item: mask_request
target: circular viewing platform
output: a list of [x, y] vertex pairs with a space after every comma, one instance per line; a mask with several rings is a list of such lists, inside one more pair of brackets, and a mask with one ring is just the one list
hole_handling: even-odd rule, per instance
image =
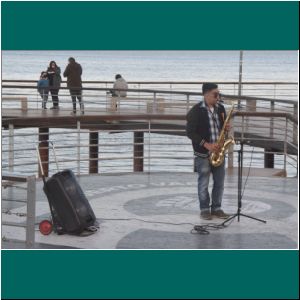
[[[197, 192], [197, 175], [193, 173], [130, 173], [132, 174], [106, 175], [92, 175], [79, 177], [79, 181], [91, 205], [100, 224], [99, 232], [87, 237], [80, 237], [68, 235], [58, 235], [54, 233], [44, 237], [40, 232], [36, 232], [36, 248], [52, 249], [57, 248], [110, 249], [297, 249], [297, 241], [298, 237], [297, 222], [298, 201], [297, 197], [298, 187], [297, 179], [256, 177], [249, 177], [247, 183], [242, 200], [242, 212], [267, 221], [265, 224], [246, 218], [241, 217], [240, 223], [235, 219], [227, 228], [216, 230], [211, 230], [209, 235], [192, 234], [193, 225], [205, 224], [209, 221], [200, 220]], [[231, 175], [225, 177], [225, 186], [223, 202], [223, 209], [229, 213], [235, 213], [237, 209], [237, 176]], [[24, 229], [19, 227], [10, 227], [2, 226], [2, 235], [10, 238], [2, 243], [4, 248], [16, 248], [25, 247], [24, 241]], [[49, 206], [42, 189], [42, 181], [37, 184], [36, 222], [49, 218]], [[22, 203], [10, 209], [10, 214], [2, 214], [3, 221], [11, 221], [25, 224], [26, 218], [26, 208]], [[212, 224], [220, 224], [223, 220], [213, 219]], [[20, 192], [16, 191], [15, 198], [20, 197]], [[7, 196], [5, 191], [3, 197]]]

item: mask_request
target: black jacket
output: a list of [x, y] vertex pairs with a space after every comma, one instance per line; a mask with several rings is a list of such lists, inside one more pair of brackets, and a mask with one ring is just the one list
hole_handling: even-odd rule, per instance
[[[202, 101], [192, 107], [188, 113], [186, 119], [187, 119], [186, 132], [187, 136], [191, 139], [195, 155], [204, 157], [208, 157], [208, 150], [203, 146], [205, 142], [210, 143], [210, 129], [208, 112], [204, 102]], [[220, 129], [223, 127], [224, 121], [226, 118], [226, 112], [224, 106], [219, 103], [216, 106], [217, 115], [219, 119], [220, 125]]]
[[[55, 69], [56, 70], [53, 70], [50, 68], [47, 69], [47, 71], [49, 82], [49, 86], [54, 88], [59, 89], [61, 84], [62, 79], [61, 78], [61, 71], [60, 67], [57, 66]], [[55, 73], [52, 73], [53, 72]]]
[[64, 77], [67, 77], [67, 85], [70, 89], [75, 88], [81, 88], [82, 86], [82, 79], [81, 81], [82, 70], [81, 65], [75, 62], [73, 63], [69, 63], [65, 70], [63, 74]]

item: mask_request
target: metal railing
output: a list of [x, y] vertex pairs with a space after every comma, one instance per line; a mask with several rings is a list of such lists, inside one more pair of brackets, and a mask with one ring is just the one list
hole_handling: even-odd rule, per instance
[[[37, 157], [35, 150], [36, 142], [43, 140], [45, 144], [41, 150], [48, 149], [48, 140], [54, 141], [57, 149], [59, 162], [65, 168], [70, 168], [78, 174], [96, 173], [114, 173], [138, 171], [153, 172], [163, 171], [180, 172], [186, 172], [193, 171], [193, 153], [190, 140], [185, 136], [185, 124], [184, 117], [172, 116], [164, 116], [164, 119], [156, 119], [152, 116], [147, 119], [143, 115], [139, 120], [133, 121], [130, 117], [120, 119], [116, 116], [110, 122], [101, 125], [101, 129], [96, 128], [101, 121], [100, 117], [83, 124], [80, 120], [76, 124], [77, 128], [71, 129], [60, 129], [54, 128], [45, 133], [30, 129], [13, 129], [13, 123], [9, 125], [10, 131], [3, 131], [3, 169], [13, 171], [21, 172], [26, 170], [37, 174], [38, 170]], [[275, 154], [276, 168], [281, 169], [293, 176], [297, 176], [297, 144], [292, 143], [294, 136], [292, 135], [293, 125], [290, 120], [282, 115], [272, 114], [274, 136], [266, 138], [262, 133], [267, 132], [269, 135], [269, 118], [257, 114], [253, 117], [241, 113], [234, 118], [233, 125], [235, 139], [245, 141], [249, 146], [248, 152], [256, 155], [253, 164], [259, 167], [263, 167], [262, 161], [265, 154]], [[53, 156], [47, 155], [43, 163], [49, 165], [49, 174], [55, 173], [56, 169]], [[227, 167], [233, 167], [237, 165], [234, 157]], [[178, 125], [174, 128], [169, 128], [175, 120]], [[96, 129], [84, 129], [88, 126]], [[254, 145], [255, 151], [250, 150]], [[259, 148], [267, 150], [262, 152]]]
[[[180, 109], [190, 110], [191, 106], [198, 102], [202, 94], [201, 92], [183, 91], [174, 91], [147, 89], [127, 89], [127, 97], [119, 97], [116, 102], [121, 105], [125, 109], [130, 109], [134, 108], [139, 110], [143, 110], [151, 104], [155, 107], [161, 104], [166, 108], [173, 108], [173, 111]], [[260, 96], [255, 97], [243, 95], [242, 97], [231, 94], [227, 94], [223, 92], [223, 98], [242, 101], [246, 104], [247, 110], [262, 110], [274, 112], [288, 112], [297, 116], [298, 112], [298, 102], [284, 98], [280, 99], [269, 98]], [[7, 100], [10, 96], [13, 102], [18, 95], [20, 98], [27, 97], [28, 109], [35, 109], [41, 108], [42, 100], [35, 87], [31, 85], [2, 85], [2, 94]], [[102, 110], [108, 111], [111, 106], [111, 97], [106, 94], [112, 89], [108, 88], [88, 87], [82, 87], [83, 99], [87, 110], [91, 109]], [[60, 106], [71, 109], [71, 100], [67, 87], [61, 87], [59, 92]], [[17, 108], [12, 106], [7, 106], [7, 101], [2, 109]]]
[[[6, 190], [7, 192], [2, 191], [2, 226], [16, 227], [20, 228], [25, 228], [25, 248], [34, 248], [35, 244], [35, 235], [36, 201], [36, 175], [26, 176], [21, 174], [13, 173], [2, 173], [2, 189]], [[11, 211], [19, 205], [26, 206], [26, 213], [15, 213]], [[18, 222], [9, 220], [11, 215], [15, 217], [17, 216], [26, 218], [25, 222]], [[9, 242], [9, 237], [2, 236], [2, 240]], [[2, 232], [3, 234], [3, 227]]]
[[[149, 156], [142, 157], [149, 160], [144, 162], [147, 170], [159, 170], [158, 165], [166, 166], [166, 159], [173, 159], [177, 162], [182, 161], [181, 153], [176, 157], [173, 152], [166, 150], [167, 157], [164, 157], [163, 148], [168, 147], [159, 143], [164, 139], [177, 150], [177, 146], [185, 146], [184, 152], [189, 159], [183, 163], [192, 171], [193, 159], [190, 142], [185, 136], [185, 115], [190, 108], [201, 99], [202, 94], [198, 92], [186, 91], [175, 91], [144, 89], [128, 89], [126, 98], [117, 98], [116, 103], [112, 102], [113, 98], [107, 95], [109, 88], [87, 87], [82, 88], [86, 114], [81, 117], [71, 117], [67, 112], [71, 109], [70, 97], [66, 88], [62, 87], [60, 93], [60, 103], [62, 108], [59, 113], [54, 112], [40, 113], [41, 101], [38, 97], [35, 86], [25, 85], [3, 85], [3, 92], [16, 96], [17, 90], [21, 96], [28, 95], [28, 114], [21, 112], [14, 108], [3, 107], [3, 125], [9, 130], [3, 132], [3, 140], [4, 168], [12, 169], [27, 166], [35, 166], [37, 171], [35, 156], [32, 152], [27, 158], [26, 151], [32, 151], [33, 146], [44, 134], [46, 140], [54, 137], [58, 148], [71, 151], [62, 153], [62, 158], [79, 174], [88, 172], [89, 168], [86, 164], [94, 159], [100, 162], [99, 172], [107, 172], [112, 168], [118, 169], [121, 164], [112, 163], [121, 158], [123, 162], [127, 162], [126, 171], [133, 171], [134, 153], [122, 156], [118, 147], [122, 139], [121, 135], [127, 135], [131, 132], [131, 142], [127, 141], [123, 145], [127, 154], [129, 150], [134, 152], [134, 135], [143, 132], [144, 139], [143, 144]], [[239, 101], [240, 107], [234, 122], [234, 134], [236, 139], [246, 139], [258, 149], [262, 148], [266, 149], [264, 153], [257, 151], [257, 155], [264, 156], [270, 154], [276, 155], [277, 161], [281, 161], [280, 165], [286, 172], [290, 165], [297, 171], [298, 129], [298, 103], [291, 100], [257, 97], [228, 95], [223, 93], [222, 97], [226, 105], [232, 100]], [[91, 146], [96, 147], [90, 143], [92, 134], [99, 136], [98, 149], [99, 158], [91, 158], [88, 154]], [[52, 129], [45, 133], [37, 132], [37, 129], [16, 129], [19, 127], [58, 127], [66, 129]], [[234, 166], [234, 159], [231, 152], [229, 168]], [[26, 148], [23, 144], [31, 139], [30, 146]], [[161, 152], [154, 154], [153, 150], [157, 146]], [[104, 152], [110, 146], [116, 149]]]
[[[298, 82], [266, 81], [249, 81], [241, 83], [241, 94], [256, 97], [263, 97], [277, 99], [281, 98], [291, 100], [298, 100]], [[201, 92], [201, 87], [204, 81], [128, 81], [129, 88], [134, 89], [147, 89], [164, 90], [172, 92], [182, 90], [192, 92]], [[216, 81], [220, 89], [225, 93], [238, 96], [239, 85], [239, 81]], [[109, 88], [113, 86], [114, 81], [107, 81], [85, 80], [82, 85], [86, 87]], [[2, 80], [2, 83], [9, 85], [17, 85], [15, 84], [29, 85], [36, 84], [37, 80]], [[62, 81], [62, 86], [66, 86], [66, 81]]]

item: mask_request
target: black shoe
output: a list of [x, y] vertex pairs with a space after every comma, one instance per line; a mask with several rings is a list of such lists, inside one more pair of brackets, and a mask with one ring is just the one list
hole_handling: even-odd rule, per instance
[[204, 210], [206, 211], [201, 211], [200, 214], [200, 218], [206, 220], [212, 220], [212, 218], [211, 214], [209, 210]]
[[58, 110], [59, 108], [59, 106], [54, 106], [49, 109], [53, 110]]
[[212, 211], [211, 213], [212, 217], [216, 217], [222, 219], [227, 219], [231, 216], [230, 215], [225, 213], [222, 209], [218, 209], [220, 210]]

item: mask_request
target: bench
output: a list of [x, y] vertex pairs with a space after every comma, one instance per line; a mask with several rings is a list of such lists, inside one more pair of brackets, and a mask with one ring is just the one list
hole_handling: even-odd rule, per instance
[[128, 97], [109, 97], [107, 108], [107, 111], [111, 112], [115, 112], [119, 110], [122, 102], [126, 102], [126, 103], [130, 102], [137, 103], [144, 102], [146, 103], [146, 107], [147, 113], [158, 112], [163, 113], [165, 108], [164, 103], [164, 98], [157, 98], [154, 104], [153, 99], [154, 98], [144, 98], [138, 97], [140, 98]]
[[5, 101], [20, 101], [21, 105], [21, 110], [23, 111], [27, 111], [28, 109], [28, 101], [27, 97], [9, 97], [7, 96], [3, 97], [2, 95], [2, 102]]

